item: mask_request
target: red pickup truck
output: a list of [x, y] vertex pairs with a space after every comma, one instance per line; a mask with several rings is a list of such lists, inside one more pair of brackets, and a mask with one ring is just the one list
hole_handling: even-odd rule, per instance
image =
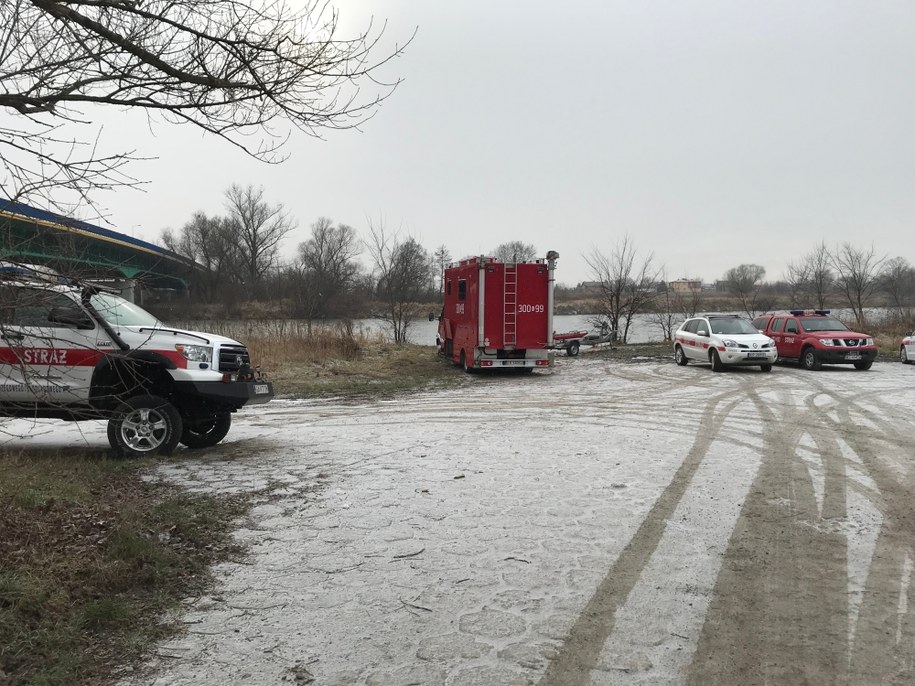
[[765, 314], [753, 320], [753, 324], [758, 330], [772, 338], [776, 344], [779, 360], [796, 360], [807, 370], [819, 370], [822, 364], [853, 364], [857, 370], [869, 370], [878, 353], [872, 337], [866, 334], [852, 331], [835, 317], [830, 316], [830, 310], [791, 310], [786, 312]]

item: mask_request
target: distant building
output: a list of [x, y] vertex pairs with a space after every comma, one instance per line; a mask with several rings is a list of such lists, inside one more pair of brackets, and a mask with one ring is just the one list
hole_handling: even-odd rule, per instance
[[582, 295], [598, 295], [601, 291], [601, 282], [597, 281], [583, 281], [578, 284], [576, 288]]
[[682, 278], [669, 282], [668, 286], [671, 291], [675, 293], [696, 293], [700, 292], [702, 288], [702, 280]]

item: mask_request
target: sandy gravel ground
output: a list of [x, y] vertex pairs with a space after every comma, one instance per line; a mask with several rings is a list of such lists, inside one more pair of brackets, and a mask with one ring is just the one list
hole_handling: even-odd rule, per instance
[[[274, 486], [239, 528], [238, 537], [251, 548], [247, 561], [219, 568], [220, 585], [211, 596], [188, 599], [183, 617], [187, 634], [160, 646], [147, 672], [125, 676], [125, 684], [186, 685], [309, 683], [327, 685], [680, 684], [915, 684], [915, 550], [915, 482], [912, 455], [915, 368], [880, 362], [866, 373], [839, 367], [816, 373], [782, 366], [767, 374], [749, 368], [716, 375], [706, 366], [677, 367], [671, 363], [620, 364], [584, 355], [532, 376], [473, 377], [467, 387], [373, 403], [279, 401], [241, 413], [226, 442], [205, 454], [179, 453], [157, 476], [200, 490], [245, 491]], [[84, 433], [90, 443], [105, 444], [101, 425]]]

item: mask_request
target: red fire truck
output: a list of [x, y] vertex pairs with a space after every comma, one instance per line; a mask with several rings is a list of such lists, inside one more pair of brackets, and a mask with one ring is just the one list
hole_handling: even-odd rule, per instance
[[550, 250], [545, 258], [527, 262], [510, 263], [483, 256], [467, 258], [447, 267], [444, 273], [444, 305], [439, 321], [437, 343], [439, 352], [466, 370], [516, 368], [530, 372], [536, 367], [549, 367], [552, 363], [553, 331], [553, 292], [555, 264], [559, 254]]

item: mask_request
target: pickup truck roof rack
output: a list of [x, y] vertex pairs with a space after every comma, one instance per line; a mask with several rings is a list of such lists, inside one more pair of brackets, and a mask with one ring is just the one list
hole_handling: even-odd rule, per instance
[[62, 275], [52, 269], [44, 266], [25, 263], [18, 263], [6, 261], [0, 261], [0, 280], [10, 280], [14, 281], [67, 286], [88, 289], [96, 292], [121, 293], [118, 289], [102, 284], [82, 280]]

